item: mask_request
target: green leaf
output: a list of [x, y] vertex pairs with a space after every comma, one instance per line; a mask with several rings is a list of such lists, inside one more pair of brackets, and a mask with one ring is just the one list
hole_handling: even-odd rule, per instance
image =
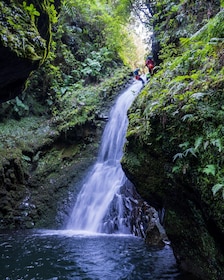
[[22, 155], [22, 159], [28, 162], [31, 162], [31, 158], [25, 155]]
[[174, 161], [178, 158], [183, 158], [184, 154], [182, 153], [178, 153], [173, 156], [173, 161]]
[[219, 183], [215, 185], [212, 187], [213, 196], [214, 195], [220, 190], [224, 187], [224, 184], [221, 184]]
[[216, 139], [212, 141], [212, 144], [217, 147], [219, 152], [221, 152], [223, 147], [221, 141], [220, 137], [219, 139]]
[[198, 92], [193, 94], [192, 93], [191, 97], [196, 99], [200, 99], [205, 96], [209, 94], [208, 93]]
[[207, 174], [207, 175], [212, 174], [214, 176], [215, 176], [216, 170], [215, 165], [211, 164], [210, 165], [206, 165], [206, 166], [203, 170], [203, 172]]
[[201, 145], [203, 138], [204, 137], [198, 137], [195, 141], [195, 145], [194, 149], [197, 150], [200, 145]]
[[188, 141], [180, 144], [179, 143], [179, 147], [181, 148], [184, 147], [182, 148], [187, 148], [189, 146], [189, 142]]
[[190, 153], [194, 156], [197, 157], [197, 156], [194, 151], [194, 148], [189, 148], [184, 151], [184, 156], [187, 156], [189, 152]]
[[184, 121], [187, 119], [193, 119], [194, 115], [192, 114], [187, 114], [183, 116], [182, 119]]
[[180, 167], [178, 166], [174, 166], [172, 169], [172, 173], [178, 173], [180, 171]]

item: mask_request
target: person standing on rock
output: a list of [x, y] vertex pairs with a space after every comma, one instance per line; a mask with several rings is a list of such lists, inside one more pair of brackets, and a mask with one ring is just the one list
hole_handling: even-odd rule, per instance
[[140, 80], [142, 83], [144, 87], [144, 85], [145, 83], [143, 79], [141, 78], [140, 73], [140, 68], [136, 68], [133, 72], [136, 80]]
[[153, 75], [153, 70], [155, 65], [153, 60], [152, 56], [148, 56], [145, 62], [145, 65], [148, 69], [151, 76]]

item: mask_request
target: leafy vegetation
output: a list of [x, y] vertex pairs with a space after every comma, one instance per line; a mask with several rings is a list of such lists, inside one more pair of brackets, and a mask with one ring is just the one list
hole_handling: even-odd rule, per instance
[[[149, 28], [154, 27], [154, 35], [158, 45], [155, 51], [158, 56], [157, 72], [135, 101], [129, 112], [130, 125], [127, 135], [128, 154], [123, 161], [129, 168], [127, 173], [137, 186], [142, 197], [158, 207], [166, 207], [166, 227], [179, 260], [192, 269], [210, 279], [218, 279], [223, 273], [223, 206], [224, 186], [223, 151], [224, 147], [223, 124], [224, 109], [223, 104], [224, 45], [223, 8], [220, 12], [220, 1], [204, 1], [166, 0], [160, 1], [140, 0], [132, 1], [96, 0], [92, 1], [70, 0], [63, 1], [57, 13], [53, 0], [33, 1], [11, 1], [0, 2], [1, 19], [0, 24], [0, 37], [4, 47], [9, 48], [21, 58], [28, 58], [42, 66], [30, 75], [24, 91], [14, 100], [3, 103], [0, 109], [1, 122], [0, 126], [1, 150], [0, 178], [1, 184], [0, 193], [3, 198], [0, 202], [2, 227], [18, 227], [49, 226], [55, 216], [57, 209], [56, 201], [62, 201], [67, 194], [69, 184], [74, 185], [74, 176], [80, 175], [94, 157], [98, 140], [98, 128], [103, 127], [102, 121], [98, 119], [102, 111], [128, 79], [130, 72], [129, 65], [135, 54], [127, 25], [130, 13], [134, 9]], [[37, 28], [40, 23], [42, 9], [48, 21], [49, 31], [43, 39]], [[28, 197], [28, 209], [21, 208], [24, 197]]]
[[126, 145], [122, 165], [129, 177], [135, 184], [139, 193], [148, 201], [157, 208], [166, 207], [165, 224], [167, 233], [173, 245], [174, 252], [181, 264], [186, 265], [201, 279], [218, 279], [223, 273], [223, 222], [224, 213], [223, 192], [224, 188], [223, 149], [224, 145], [223, 128], [223, 102], [224, 44], [223, 19], [224, 13], [220, 6], [219, 1], [164, 1], [156, 1], [154, 9], [155, 13], [153, 17], [156, 36], [160, 44], [159, 57], [161, 62], [157, 67], [157, 71], [129, 109], [129, 125]]
[[[82, 95], [82, 89], [88, 85], [99, 84], [109, 77], [113, 78], [113, 72], [118, 70], [128, 63], [133, 58], [135, 51], [130, 38], [126, 27], [130, 10], [128, 1], [122, 1], [114, 6], [114, 2], [102, 1], [86, 1], [85, 5], [80, 1], [66, 0], [61, 2], [61, 7], [59, 15], [55, 9], [53, 0], [43, 0], [40, 4], [47, 14], [50, 20], [49, 35], [51, 37], [49, 46], [44, 42], [43, 52], [38, 58], [41, 62], [45, 61], [38, 71], [33, 72], [27, 82], [25, 90], [17, 99], [6, 102], [1, 109], [2, 116], [7, 109], [8, 113], [6, 116], [20, 118], [24, 116], [50, 114], [56, 115], [62, 109], [64, 101], [64, 92], [78, 90]], [[22, 5], [15, 9], [15, 13], [22, 16], [24, 14], [25, 23], [31, 22], [31, 26], [36, 30], [39, 14], [39, 7], [24, 1]], [[15, 5], [12, 3], [10, 7], [3, 2], [1, 5], [3, 14], [7, 15], [13, 10]], [[26, 29], [21, 24], [19, 15], [19, 20], [14, 24], [13, 19], [9, 19], [14, 28], [20, 32]], [[21, 46], [11, 45], [12, 49], [21, 55]], [[36, 40], [37, 36], [33, 34], [28, 30], [32, 40]], [[21, 41], [17, 33], [13, 32], [16, 40]], [[8, 37], [4, 37], [6, 41], [8, 47]], [[6, 33], [8, 30], [9, 26], [5, 26]], [[25, 33], [24, 35], [24, 40], [28, 39]], [[37, 55], [36, 49], [32, 52]], [[24, 55], [28, 55], [26, 50]], [[127, 57], [127, 53], [132, 54]], [[29, 45], [30, 50], [33, 47]], [[120, 80], [115, 83], [119, 84]]]
[[150, 83], [148, 88], [143, 91], [139, 97], [136, 105], [138, 111], [130, 111], [130, 119], [131, 127], [128, 135], [137, 134], [143, 144], [147, 145], [152, 131], [150, 123], [150, 119], [158, 117], [165, 132], [161, 131], [161, 135], [165, 133], [170, 135], [169, 140], [170, 145], [177, 148], [173, 152], [173, 173], [178, 174], [195, 173], [194, 177], [196, 185], [202, 185], [212, 189], [213, 194], [219, 193], [223, 188], [224, 177], [223, 160], [223, 151], [224, 143], [222, 119], [224, 114], [223, 107], [223, 52], [224, 40], [223, 42], [224, 31], [220, 24], [223, 20], [224, 14], [222, 10], [217, 16], [212, 19], [198, 32], [193, 37], [180, 39], [181, 45], [178, 50], [181, 51], [181, 55], [173, 57], [170, 61], [170, 51], [166, 49], [166, 56], [161, 54], [164, 60], [163, 67], [154, 77]]
[[[28, 60], [31, 65], [39, 66], [38, 70], [31, 73], [21, 94], [14, 99], [1, 104], [0, 113], [0, 136], [1, 140], [0, 149], [0, 193], [6, 200], [0, 202], [0, 217], [2, 222], [0, 227], [30, 227], [43, 225], [47, 226], [54, 221], [57, 210], [56, 202], [68, 196], [68, 186], [75, 180], [81, 179], [81, 175], [95, 156], [100, 134], [104, 123], [102, 115], [107, 112], [109, 106], [114, 98], [129, 80], [131, 71], [128, 65], [135, 53], [127, 25], [130, 11], [128, 1], [118, 1], [114, 7], [114, 1], [91, 1], [71, 0], [61, 1], [61, 7], [57, 6], [59, 1], [48, 0], [34, 1], [21, 1], [14, 0], [0, 2], [0, 38], [2, 45], [24, 61]], [[20, 206], [29, 191], [29, 199], [30, 203], [26, 210], [26, 214]], [[44, 185], [45, 192], [41, 192]], [[21, 218], [18, 222], [17, 216]]]
[[35, 22], [35, 17], [39, 17], [40, 15], [39, 11], [37, 11], [33, 4], [27, 5], [27, 4], [24, 0], [23, 3], [23, 7], [25, 11], [27, 11], [31, 18], [31, 21], [34, 22]]

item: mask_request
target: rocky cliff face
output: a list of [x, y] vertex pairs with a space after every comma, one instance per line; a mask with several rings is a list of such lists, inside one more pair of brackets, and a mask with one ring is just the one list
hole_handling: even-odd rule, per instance
[[[129, 128], [127, 134], [127, 142], [122, 163], [124, 169], [128, 177], [135, 185], [141, 196], [158, 209], [165, 208], [165, 226], [168, 236], [171, 241], [176, 257], [182, 268], [192, 272], [202, 279], [222, 279], [224, 274], [224, 243], [224, 204], [222, 195], [223, 179], [223, 105], [223, 48], [224, 29], [221, 27], [224, 14], [223, 10], [219, 11], [219, 3], [207, 1], [192, 6], [192, 1], [185, 1], [184, 6], [176, 0], [176, 5], [161, 9], [157, 16], [157, 36], [162, 46], [160, 56], [164, 62], [158, 66], [158, 71], [151, 79], [147, 87], [138, 97], [129, 111]], [[199, 21], [195, 20], [198, 14]], [[181, 33], [182, 39], [178, 38]], [[195, 23], [191, 21], [194, 17]], [[186, 23], [185, 27], [182, 22]]]
[[[40, 65], [45, 59], [47, 55], [51, 38], [51, 31], [52, 18], [50, 10], [54, 7], [50, 5], [50, 1], [9, 1], [5, 0], [0, 2], [0, 70], [0, 101], [1, 103], [7, 100], [11, 99], [20, 94], [30, 73]], [[55, 1], [55, 7], [57, 8], [59, 4], [59, 1]]]

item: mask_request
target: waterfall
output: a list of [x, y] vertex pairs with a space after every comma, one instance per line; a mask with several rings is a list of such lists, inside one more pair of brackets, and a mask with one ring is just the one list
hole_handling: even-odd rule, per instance
[[[110, 113], [109, 120], [104, 130], [98, 157], [96, 162], [85, 180], [74, 207], [70, 218], [67, 225], [67, 229], [90, 231], [91, 232], [116, 233], [130, 233], [130, 228], [129, 221], [132, 208], [133, 199], [132, 194], [132, 185], [123, 172], [120, 162], [123, 152], [123, 148], [125, 141], [125, 137], [128, 124], [127, 111], [130, 106], [142, 87], [141, 83], [135, 82], [120, 95], [117, 100]], [[121, 191], [126, 188], [125, 193]]]

